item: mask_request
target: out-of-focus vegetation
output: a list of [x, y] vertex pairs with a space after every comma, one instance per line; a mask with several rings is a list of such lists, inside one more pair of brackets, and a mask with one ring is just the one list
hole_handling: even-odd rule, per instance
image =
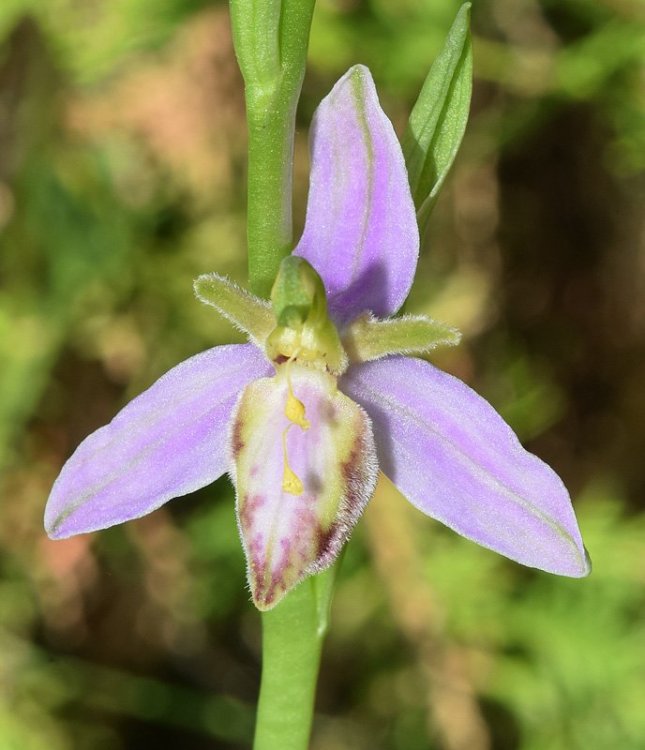
[[[53, 479], [77, 443], [169, 367], [192, 353], [238, 336], [192, 298], [192, 277], [216, 269], [244, 282], [244, 129], [242, 88], [231, 45], [226, 5], [202, 0], [3, 0], [0, 7], [0, 750], [128, 750], [141, 747], [232, 748], [249, 744], [259, 673], [259, 621], [248, 601], [230, 487], [226, 479], [122, 528], [62, 542], [48, 542], [42, 531], [42, 509]], [[409, 310], [428, 312], [464, 330], [465, 343], [434, 360], [472, 384], [500, 409], [532, 450], [554, 465], [570, 488], [595, 568], [589, 580], [570, 581], [521, 568], [452, 534], [415, 511], [384, 483], [349, 545], [338, 589], [321, 681], [313, 748], [489, 750], [638, 750], [645, 747], [645, 389], [645, 230], [642, 208], [645, 149], [645, 7], [640, 0], [473, 0], [475, 87], [471, 121], [460, 157], [435, 209]], [[408, 111], [459, 5], [452, 0], [319, 0], [298, 123], [296, 213], [301, 226], [307, 175], [307, 128], [316, 104], [348, 65], [362, 61], [372, 68], [386, 109], [402, 133]]]

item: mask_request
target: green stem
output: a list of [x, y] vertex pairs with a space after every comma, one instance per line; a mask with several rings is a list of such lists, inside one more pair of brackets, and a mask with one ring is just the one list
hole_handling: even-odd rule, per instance
[[[315, 0], [229, 0], [236, 54], [244, 78], [248, 128], [248, 198], [247, 231], [250, 286], [257, 295], [268, 297], [282, 259], [292, 251], [292, 173], [296, 109], [304, 76], [309, 35]], [[263, 614], [263, 666], [254, 750], [306, 750], [310, 733], [321, 650], [326, 629], [335, 567], [304, 581], [272, 610]]]
[[263, 669], [253, 750], [304, 750], [308, 747], [314, 708], [316, 685], [322, 646], [327, 629], [329, 608], [337, 564], [329, 570], [307, 579], [288, 595], [278, 606], [262, 615], [263, 629]]
[[[274, 90], [247, 92], [248, 148], [248, 202], [249, 210], [247, 222], [249, 281], [253, 291], [264, 298], [268, 297], [281, 260], [292, 251], [292, 183], [293, 133], [295, 121], [295, 102], [293, 107], [286, 105], [278, 87]], [[262, 209], [252, 211], [251, 205]]]
[[245, 83], [248, 130], [248, 204], [247, 227], [249, 279], [252, 290], [260, 296], [268, 297], [281, 261], [292, 249], [292, 187], [293, 153], [296, 110], [304, 76], [309, 35], [315, 0], [231, 0], [230, 6], [236, 52]]

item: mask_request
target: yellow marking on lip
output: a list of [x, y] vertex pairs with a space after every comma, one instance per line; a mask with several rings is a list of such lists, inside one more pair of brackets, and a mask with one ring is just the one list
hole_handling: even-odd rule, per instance
[[287, 381], [288, 390], [284, 413], [287, 418], [291, 423], [285, 429], [282, 434], [283, 452], [283, 460], [284, 464], [282, 486], [283, 491], [296, 496], [302, 495], [304, 491], [303, 483], [289, 465], [286, 440], [288, 431], [294, 424], [298, 426], [304, 431], [310, 428], [310, 423], [306, 416], [305, 406], [301, 400], [296, 397], [293, 389], [290, 370], [292, 363], [299, 353], [297, 349], [285, 364], [285, 373]]
[[283, 450], [283, 460], [284, 464], [282, 486], [283, 491], [296, 496], [302, 495], [304, 491], [304, 487], [300, 479], [291, 468], [288, 461], [286, 440], [287, 434], [292, 425], [289, 425], [283, 432], [282, 436]]
[[295, 396], [290, 388], [285, 408], [285, 415], [292, 423], [298, 425], [304, 430], [309, 429], [310, 423], [306, 418], [306, 414], [304, 404], [298, 399]]
[[288, 387], [288, 392], [287, 401], [285, 407], [285, 415], [289, 421], [305, 430], [309, 429], [310, 423], [306, 416], [306, 412], [304, 404], [295, 396], [292, 385], [290, 374], [290, 364], [297, 355], [297, 351], [289, 360], [286, 364], [286, 375]]

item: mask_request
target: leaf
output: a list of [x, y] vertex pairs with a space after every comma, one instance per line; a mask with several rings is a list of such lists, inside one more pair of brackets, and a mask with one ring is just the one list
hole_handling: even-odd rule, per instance
[[461, 7], [449, 32], [444, 47], [434, 62], [424, 82], [421, 92], [411, 113], [402, 144], [420, 229], [424, 230], [443, 183], [454, 160], [462, 139], [468, 118], [472, 86], [472, 49], [469, 24], [471, 3], [465, 3]]

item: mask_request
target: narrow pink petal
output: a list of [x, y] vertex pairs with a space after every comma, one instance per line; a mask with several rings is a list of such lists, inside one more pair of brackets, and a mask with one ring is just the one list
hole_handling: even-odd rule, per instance
[[353, 367], [341, 383], [343, 390], [364, 407], [373, 421], [381, 469], [417, 508], [444, 523], [462, 535], [523, 564], [558, 574], [579, 577], [589, 573], [589, 565], [568, 493], [558, 476], [541, 460], [524, 450], [510, 428], [487, 402], [459, 380], [418, 359], [394, 357]]
[[45, 528], [52, 538], [61, 538], [105, 528], [147, 514], [172, 498], [186, 494], [211, 483], [228, 469], [228, 441], [230, 417], [240, 391], [249, 381], [267, 375], [272, 369], [259, 350], [250, 345], [231, 345], [213, 348], [184, 361], [163, 376], [147, 390], [132, 401], [108, 424], [86, 438], [64, 466], [52, 489], [45, 512]]
[[415, 212], [401, 149], [391, 123], [381, 109], [372, 77], [367, 67], [357, 65], [344, 74], [318, 108], [312, 127], [312, 152], [310, 185], [305, 229], [295, 253], [307, 259], [323, 278], [330, 301], [330, 310], [337, 319], [344, 322], [368, 309], [380, 317], [388, 316], [400, 308], [408, 294], [413, 280], [418, 256], [419, 238]]
[[[241, 398], [235, 420], [232, 443], [232, 473], [236, 484], [239, 525], [248, 565], [248, 577], [254, 601], [260, 610], [270, 609], [304, 577], [327, 567], [336, 557], [372, 494], [376, 482], [377, 468], [370, 422], [362, 409], [337, 390], [334, 378], [317, 370], [293, 364], [290, 371], [293, 393], [304, 405], [309, 428], [304, 429], [286, 419], [285, 412], [289, 388], [284, 366], [275, 377], [259, 380], [247, 386]], [[285, 458], [283, 439], [286, 430], [286, 462], [302, 485], [301, 490], [291, 494], [283, 489]]]

